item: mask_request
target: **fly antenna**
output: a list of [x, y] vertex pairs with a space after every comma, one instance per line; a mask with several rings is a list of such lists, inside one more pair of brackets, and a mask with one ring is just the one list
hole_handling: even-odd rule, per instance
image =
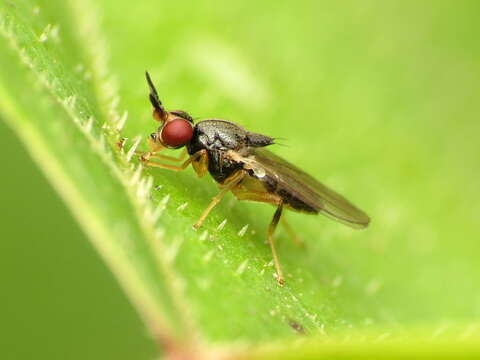
[[159, 121], [165, 119], [166, 115], [166, 112], [158, 96], [158, 94], [149, 74], [147, 70], [145, 73], [148, 85], [149, 85], [150, 92], [149, 97], [151, 103], [155, 110], [154, 113], [154, 118]]

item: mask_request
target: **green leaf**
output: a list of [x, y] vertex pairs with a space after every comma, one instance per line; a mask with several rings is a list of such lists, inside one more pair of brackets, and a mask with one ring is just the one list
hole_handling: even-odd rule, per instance
[[[478, 34], [478, 25], [471, 15], [479, 6], [462, 0], [453, 12], [433, 1], [424, 6], [415, 2], [330, 5], [304, 2], [292, 13], [291, 5], [274, 3], [226, 4], [180, 2], [152, 4], [105, 1], [97, 6], [91, 1], [4, 2], [1, 6], [0, 113], [15, 132], [71, 210], [123, 288], [156, 341], [169, 351], [201, 348], [208, 353], [221, 343], [226, 352], [237, 353], [239, 343], [248, 345], [245, 356], [277, 356], [280, 350], [288, 355], [333, 357], [329, 349], [341, 348], [346, 357], [362, 357], [367, 343], [387, 357], [397, 352], [404, 338], [422, 356], [441, 354], [442, 346], [427, 344], [429, 337], [448, 331], [438, 342], [453, 350], [443, 353], [452, 356], [463, 344], [456, 339], [466, 336], [470, 352], [478, 354], [476, 325], [480, 316], [477, 226], [480, 207], [477, 194], [479, 148], [475, 144], [480, 125], [475, 120], [480, 74], [475, 60], [480, 48], [472, 34]], [[181, 108], [200, 118], [226, 118], [252, 130], [285, 139], [274, 151], [299, 165], [364, 208], [373, 219], [371, 228], [358, 232], [322, 217], [288, 214], [291, 223], [308, 246], [304, 249], [293, 244], [283, 230], [278, 232], [279, 254], [288, 279], [284, 288], [277, 285], [265, 234], [274, 209], [265, 204], [238, 203], [230, 195], [215, 209], [198, 232], [191, 226], [218, 190], [211, 180], [197, 179], [191, 169], [181, 173], [141, 168], [132, 151], [147, 148], [144, 139], [154, 130], [143, 72], [149, 69], [167, 109]], [[291, 341], [306, 334], [313, 338], [292, 348]], [[122, 137], [128, 138], [125, 151], [117, 151], [116, 142]], [[262, 353], [263, 346], [272, 346], [272, 352]]]

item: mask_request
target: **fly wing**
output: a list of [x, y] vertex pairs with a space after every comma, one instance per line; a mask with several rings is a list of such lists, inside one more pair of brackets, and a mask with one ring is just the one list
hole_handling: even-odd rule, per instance
[[319, 182], [314, 178], [297, 167], [282, 158], [263, 148], [250, 148], [250, 155], [245, 158], [245, 162], [250, 166], [254, 168], [254, 172], [260, 173], [264, 172], [270, 176], [275, 178], [281, 188], [287, 191], [320, 213], [340, 222], [355, 228], [363, 228], [367, 227], [370, 221], [368, 215], [356, 207], [341, 195], [335, 192]]

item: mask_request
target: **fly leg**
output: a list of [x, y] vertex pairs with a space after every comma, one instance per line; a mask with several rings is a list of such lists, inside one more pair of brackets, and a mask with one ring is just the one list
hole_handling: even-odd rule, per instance
[[281, 199], [278, 195], [266, 192], [262, 192], [246, 190], [239, 186], [239, 187], [232, 189], [232, 191], [238, 200], [244, 200], [269, 203], [274, 205], [278, 205]]
[[180, 165], [174, 165], [158, 163], [153, 161], [151, 161], [147, 158], [141, 157], [142, 162], [146, 165], [149, 166], [154, 167], [158, 167], [171, 170], [178, 171], [184, 170], [189, 165], [194, 161], [198, 160], [199, 158], [206, 157], [207, 155], [207, 151], [203, 149], [202, 149], [189, 157], [189, 158]]
[[221, 200], [226, 194], [226, 193], [239, 184], [246, 174], [244, 171], [241, 170], [236, 172], [224, 181], [223, 186], [221, 190], [212, 200], [201, 216], [198, 220], [193, 226], [196, 229], [200, 228], [203, 222], [210, 212]]
[[[148, 138], [148, 144], [150, 151], [145, 152], [137, 150], [136, 149], [135, 154], [140, 156], [140, 161], [144, 161], [148, 160], [153, 157], [154, 158], [175, 162], [179, 162], [183, 160], [187, 154], [187, 149], [185, 148], [178, 157], [158, 154], [162, 151], [167, 149], [163, 146], [153, 142]], [[125, 144], [128, 138], [121, 138], [116, 144], [120, 150], [124, 149]]]
[[279, 285], [283, 286], [285, 282], [276, 250], [273, 235], [280, 219], [282, 213], [283, 207], [283, 203], [281, 200], [275, 212], [271, 222], [268, 229], [267, 236], [270, 247], [271, 247], [272, 255], [276, 271], [277, 281]]
[[186, 157], [187, 153], [187, 149], [184, 149], [180, 155], [181, 156], [176, 157], [172, 156], [164, 155], [156, 153], [152, 153], [150, 154], [150, 158], [152, 158], [170, 161], [175, 162], [181, 162]]
[[287, 221], [285, 217], [281, 218], [282, 224], [289, 235], [290, 237], [296, 245], [301, 247], [305, 247], [305, 243], [304, 242], [297, 234], [292, 228]]
[[269, 226], [267, 234], [268, 241], [271, 248], [273, 258], [277, 276], [277, 280], [280, 285], [284, 285], [284, 279], [276, 249], [274, 240], [273, 236], [279, 221], [280, 221], [283, 208], [283, 201], [278, 195], [265, 192], [250, 191], [242, 188], [243, 187], [237, 187], [232, 191], [238, 200], [248, 200], [253, 201], [271, 203], [269, 204], [277, 205], [277, 209]]

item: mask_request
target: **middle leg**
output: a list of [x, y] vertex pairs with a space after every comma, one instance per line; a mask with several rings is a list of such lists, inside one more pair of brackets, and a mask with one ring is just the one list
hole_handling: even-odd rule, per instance
[[242, 181], [246, 174], [243, 170], [239, 170], [232, 175], [226, 179], [221, 190], [212, 200], [201, 216], [198, 220], [193, 226], [196, 229], [200, 228], [203, 222], [211, 211], [221, 200], [225, 195]]

